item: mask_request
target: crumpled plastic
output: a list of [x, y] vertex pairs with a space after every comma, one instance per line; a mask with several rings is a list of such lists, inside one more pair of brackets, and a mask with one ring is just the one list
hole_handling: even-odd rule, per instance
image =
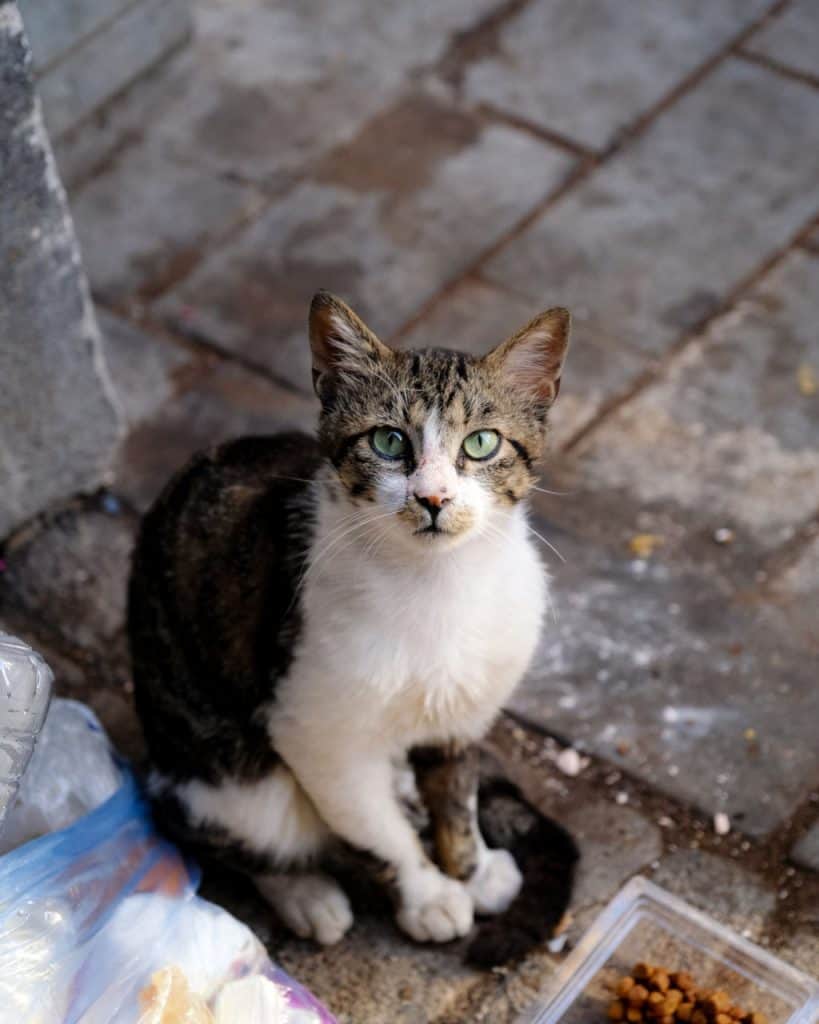
[[105, 732], [93, 712], [82, 703], [66, 699], [53, 699], [32, 755], [0, 831], [0, 855], [34, 838], [66, 827], [107, 800], [122, 783], [123, 775]]
[[[203, 1007], [216, 1016], [217, 1024], [336, 1024], [331, 1016], [308, 992], [268, 959], [266, 951], [250, 930], [225, 911], [197, 896], [198, 871], [154, 830], [147, 803], [131, 772], [122, 768], [123, 783], [112, 797], [69, 827], [34, 840], [0, 857], [0, 1024], [137, 1024], [150, 1007], [145, 995], [157, 973], [177, 967], [200, 1017], [186, 1018], [181, 988], [159, 978], [159, 1010], [173, 1014], [175, 999], [183, 1016], [157, 1016], [160, 1024], [204, 1024]], [[275, 988], [277, 1003], [254, 990], [246, 990], [241, 1017], [236, 1018], [229, 984], [252, 977], [266, 978]], [[217, 1009], [222, 992], [228, 1003]]]

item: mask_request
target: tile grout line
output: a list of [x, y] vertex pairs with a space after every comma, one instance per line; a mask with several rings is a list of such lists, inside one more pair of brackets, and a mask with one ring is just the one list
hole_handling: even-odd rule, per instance
[[735, 58], [765, 69], [779, 76], [815, 89], [819, 89], [819, 76], [793, 68], [783, 62], [748, 49], [740, 44], [732, 53]]
[[640, 373], [630, 386], [607, 402], [559, 448], [562, 453], [569, 453], [611, 416], [661, 377], [667, 369], [689, 345], [704, 335], [716, 321], [731, 311], [741, 299], [781, 263], [791, 252], [802, 247], [805, 240], [819, 224], [819, 216], [815, 215], [783, 245], [731, 288], [715, 310], [702, 319], [685, 333], [649, 368]]
[[[470, 265], [448, 281], [390, 336], [390, 343], [400, 340], [419, 324], [457, 289], [462, 280], [478, 274], [491, 259], [518, 237], [535, 221], [598, 168], [604, 165], [635, 139], [643, 135], [659, 116], [702, 81], [771, 19], [779, 15], [792, 0], [775, 0], [766, 11], [746, 27], [716, 53], [699, 65], [654, 104], [641, 114], [614, 139], [605, 150], [578, 161], [561, 184], [549, 192], [505, 233], [475, 258]], [[568, 140], [563, 139], [563, 149]]]
[[499, 124], [508, 126], [520, 132], [526, 133], [539, 141], [546, 143], [577, 158], [585, 160], [593, 160], [599, 157], [600, 153], [579, 143], [573, 139], [563, 134], [541, 126], [525, 118], [487, 103], [481, 103], [474, 109], [478, 116], [491, 124]]

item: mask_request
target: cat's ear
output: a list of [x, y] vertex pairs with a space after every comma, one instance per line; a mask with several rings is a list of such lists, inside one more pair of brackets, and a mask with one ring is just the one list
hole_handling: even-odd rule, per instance
[[309, 317], [309, 335], [312, 354], [312, 370], [314, 387], [320, 395], [320, 381], [329, 378], [342, 378], [346, 375], [356, 376], [373, 372], [378, 362], [388, 357], [391, 352], [347, 305], [329, 292], [319, 291], [312, 300]]
[[568, 345], [570, 329], [570, 314], [565, 308], [554, 307], [538, 315], [519, 331], [487, 355], [483, 360], [503, 377], [510, 388], [537, 401], [553, 402], [558, 395], [563, 365]]

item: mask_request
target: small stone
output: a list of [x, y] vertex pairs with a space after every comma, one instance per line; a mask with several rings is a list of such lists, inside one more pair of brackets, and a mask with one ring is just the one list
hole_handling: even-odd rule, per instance
[[713, 823], [715, 833], [719, 836], [727, 835], [731, 829], [731, 824], [729, 816], [723, 812], [719, 812], [714, 815]]
[[570, 777], [574, 777], [580, 774], [584, 766], [583, 760], [576, 750], [572, 748], [566, 748], [556, 757], [556, 764], [560, 771]]
[[713, 538], [716, 543], [722, 545], [726, 545], [730, 544], [734, 541], [735, 537], [734, 531], [727, 527], [721, 527], [714, 531]]
[[627, 804], [629, 800], [629, 796], [627, 792], [622, 791], [617, 793], [615, 799], [617, 804], [622, 806]]
[[672, 818], [666, 815], [663, 815], [658, 818], [657, 823], [661, 828], [672, 828], [675, 824]]

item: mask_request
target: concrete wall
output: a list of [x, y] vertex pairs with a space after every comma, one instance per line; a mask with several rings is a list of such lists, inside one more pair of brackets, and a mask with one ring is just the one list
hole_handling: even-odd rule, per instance
[[99, 485], [119, 436], [120, 417], [108, 375], [73, 227], [34, 91], [30, 53], [19, 10], [12, 0], [0, 0], [0, 538], [38, 511], [74, 493]]

